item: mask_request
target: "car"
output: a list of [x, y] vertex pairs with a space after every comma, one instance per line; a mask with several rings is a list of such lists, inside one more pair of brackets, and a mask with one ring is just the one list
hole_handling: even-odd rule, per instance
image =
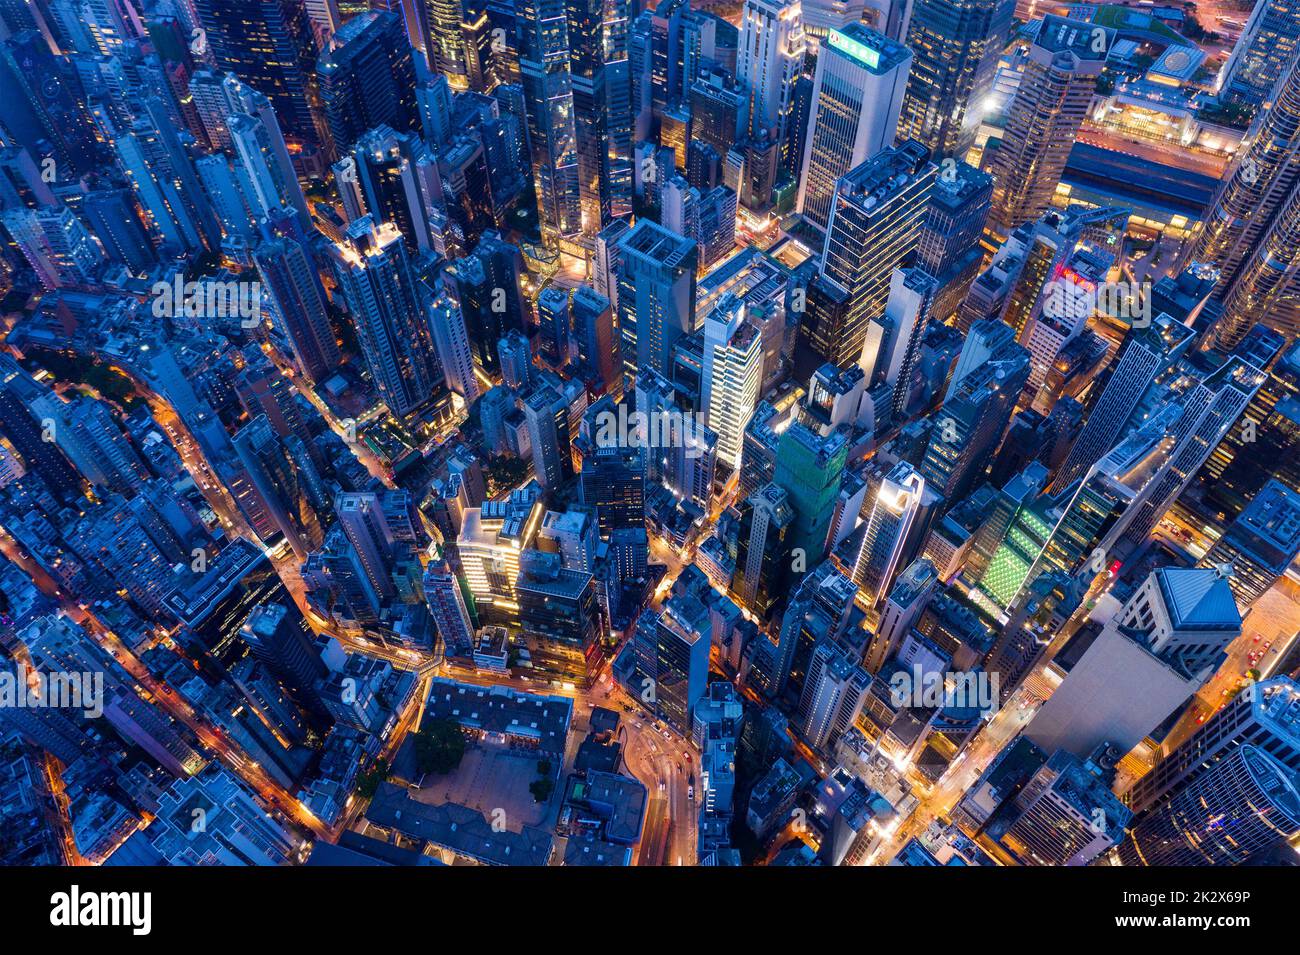
[[693, 800], [694, 798], [694, 786], [688, 786], [688, 799]]
[[1253, 640], [1254, 643], [1259, 643], [1262, 638], [1262, 635], [1258, 633], [1254, 635]]

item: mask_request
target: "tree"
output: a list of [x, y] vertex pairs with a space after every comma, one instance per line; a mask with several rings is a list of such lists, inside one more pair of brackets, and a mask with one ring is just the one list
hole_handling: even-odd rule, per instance
[[417, 768], [421, 774], [445, 775], [457, 768], [463, 757], [466, 746], [465, 739], [458, 725], [450, 720], [439, 719], [430, 721], [415, 736], [415, 755]]
[[537, 761], [537, 770], [539, 775], [545, 777], [550, 775], [552, 768], [551, 761], [542, 759]]
[[529, 464], [518, 458], [502, 455], [489, 460], [487, 467], [487, 475], [490, 493], [494, 494], [517, 487], [527, 477]]
[[373, 798], [380, 784], [389, 777], [390, 766], [387, 760], [381, 759], [367, 772], [360, 775], [357, 793], [363, 798]]
[[548, 778], [544, 778], [533, 781], [528, 788], [537, 803], [545, 802], [550, 796], [554, 788], [554, 783]]

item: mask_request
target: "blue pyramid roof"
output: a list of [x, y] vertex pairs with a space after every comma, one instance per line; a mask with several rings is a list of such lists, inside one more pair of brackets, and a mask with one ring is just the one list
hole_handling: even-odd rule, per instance
[[1156, 571], [1159, 585], [1172, 622], [1176, 629], [1189, 630], [1217, 630], [1240, 629], [1242, 621], [1236, 602], [1225, 577], [1213, 568], [1180, 568], [1166, 567]]

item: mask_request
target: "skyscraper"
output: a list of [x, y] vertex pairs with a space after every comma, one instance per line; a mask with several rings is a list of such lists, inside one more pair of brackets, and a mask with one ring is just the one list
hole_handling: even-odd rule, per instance
[[481, 390], [475, 374], [474, 363], [464, 316], [458, 304], [442, 289], [435, 293], [429, 292], [428, 314], [434, 344], [439, 363], [443, 370], [448, 388], [465, 402], [466, 406], [472, 405]]
[[861, 545], [853, 567], [853, 582], [865, 591], [869, 607], [877, 607], [887, 597], [895, 578], [903, 569], [908, 548], [919, 543], [914, 537], [913, 527], [922, 504], [926, 481], [906, 461], [899, 461], [880, 483], [865, 526]]
[[252, 257], [260, 278], [267, 291], [273, 317], [288, 343], [298, 370], [312, 383], [322, 383], [341, 364], [341, 356], [325, 308], [325, 301], [319, 278], [302, 245], [293, 239], [274, 239], [260, 244]]
[[579, 226], [584, 246], [590, 247], [595, 236], [610, 220], [613, 202], [613, 190], [609, 156], [611, 143], [609, 98], [605, 68], [606, 58], [604, 29], [605, 19], [605, 0], [566, 0], [566, 10], [577, 171], [580, 219]]
[[961, 162], [974, 144], [977, 129], [986, 112], [986, 105], [1002, 50], [1009, 39], [1015, 7], [1013, 0], [917, 0], [911, 11], [906, 42], [916, 57], [910, 73], [899, 129], [899, 136], [919, 140], [938, 157], [951, 157]]
[[1300, 551], [1300, 494], [1276, 480], [1270, 480], [1238, 516], [1200, 562], [1201, 567], [1230, 566], [1229, 584], [1240, 606], [1247, 608], [1272, 587], [1285, 572]]
[[380, 224], [367, 215], [349, 226], [345, 243], [334, 247], [334, 270], [345, 302], [356, 326], [371, 378], [380, 396], [393, 414], [401, 419], [444, 413], [449, 399], [414, 275], [398, 230], [392, 223]]
[[524, 311], [520, 284], [524, 269], [523, 259], [519, 248], [503, 240], [494, 229], [485, 233], [472, 253], [448, 263], [444, 273], [448, 278], [447, 290], [460, 306], [472, 347], [476, 365], [489, 375], [497, 375], [501, 369], [498, 351], [499, 342], [511, 331], [522, 331], [524, 327]]
[[1220, 663], [1225, 647], [1241, 633], [1241, 618], [1226, 580], [1214, 570], [1166, 567], [1154, 571], [1089, 646], [1023, 732], [1029, 739], [1049, 752], [1062, 748], [1084, 759], [1103, 744], [1111, 744], [1125, 754], [1162, 723], [1197, 690]]
[[859, 23], [831, 30], [821, 42], [812, 88], [808, 135], [801, 161], [797, 207], [807, 223], [822, 233], [828, 228], [837, 179], [893, 143], [912, 57], [908, 48]]
[[1134, 820], [1132, 829], [1119, 851], [1125, 865], [1196, 866], [1241, 865], [1267, 850], [1279, 847], [1300, 833], [1300, 777], [1260, 747], [1248, 744], [1238, 747]]
[[775, 603], [784, 597], [790, 570], [790, 556], [788, 543], [795, 517], [785, 490], [774, 484], [767, 484], [740, 504], [741, 517], [737, 548], [736, 569], [732, 589], [740, 603], [761, 618], [766, 618]]
[[62, 501], [69, 504], [81, 494], [82, 479], [55, 443], [44, 436], [50, 433], [45, 426], [36, 420], [11, 387], [0, 387], [0, 433], [18, 453], [29, 473], [36, 473]]
[[570, 445], [568, 401], [560, 392], [544, 381], [540, 381], [522, 400], [521, 406], [528, 426], [531, 442], [534, 473], [538, 481], [544, 489], [555, 489], [573, 474]]
[[728, 293], [721, 298], [704, 322], [704, 352], [700, 403], [706, 415], [706, 425], [718, 434], [718, 457], [734, 472], [740, 464], [744, 430], [752, 415], [761, 390], [763, 365], [763, 343], [758, 329], [746, 319], [746, 305], [737, 297]]
[[644, 498], [646, 475], [646, 448], [613, 445], [606, 447], [598, 447], [592, 457], [584, 460], [580, 478], [581, 502], [596, 508], [601, 535], [608, 537], [614, 530], [644, 528], [645, 521]]
[[989, 228], [1003, 237], [1017, 226], [1040, 216], [1048, 208], [1065, 167], [1068, 155], [1093, 97], [1096, 80], [1104, 66], [1113, 38], [1112, 30], [1049, 14], [1045, 16], [1030, 50], [1021, 84], [1011, 103], [1003, 135], [988, 167], [995, 181]]
[[1229, 429], [1235, 427], [1248, 404], [1265, 379], [1265, 373], [1234, 355], [1222, 367], [1193, 385], [1177, 399], [1180, 414], [1170, 430], [1176, 442], [1167, 462], [1149, 487], [1111, 530], [1100, 546], [1108, 553], [1121, 541], [1129, 552], [1139, 546], [1190, 482]]
[[617, 300], [625, 378], [635, 378], [639, 368], [647, 368], [668, 376], [674, 347], [681, 336], [695, 330], [695, 287], [698, 252], [695, 242], [674, 233], [649, 219], [639, 219], [633, 229], [618, 241], [619, 256]]
[[411, 0], [408, 27], [412, 45], [423, 54], [428, 71], [433, 74], [445, 74], [457, 89], [464, 89], [466, 84], [466, 54], [464, 38], [461, 31], [462, 7], [460, 0]]
[[353, 17], [333, 36], [334, 48], [321, 55], [316, 67], [319, 80], [321, 101], [330, 137], [333, 157], [343, 155], [363, 132], [382, 124], [399, 131], [411, 130], [416, 125], [415, 76], [411, 50], [400, 13], [373, 11]]
[[521, 80], [527, 105], [528, 135], [543, 243], [549, 248], [568, 257], [586, 258], [579, 241], [583, 229], [580, 168], [576, 135], [567, 0], [525, 0], [519, 11]]
[[1122, 840], [1131, 814], [1107, 788], [1098, 767], [1067, 751], [1057, 751], [1037, 770], [1014, 798], [1013, 812], [1005, 823], [989, 826], [999, 844], [1025, 865], [1087, 865]]
[[707, 684], [710, 642], [707, 633], [700, 630], [701, 621], [690, 619], [683, 609], [671, 602], [661, 612], [646, 609], [638, 620], [633, 640], [641, 679], [650, 681], [648, 686], [633, 685], [632, 689], [643, 699], [642, 693], [651, 687], [653, 691], [649, 701], [655, 712], [682, 733], [689, 731], [693, 709], [704, 694]]
[[837, 429], [824, 437], [796, 420], [782, 433], [777, 450], [773, 481], [786, 491], [797, 520], [794, 534], [790, 538], [791, 551], [799, 561], [795, 569], [800, 572], [814, 567], [825, 555], [828, 544], [828, 535], [847, 459], [848, 441], [843, 431]]
[[1300, 37], [1300, 10], [1287, 0], [1268, 0], [1255, 6], [1219, 76], [1219, 95], [1221, 99], [1255, 107], [1265, 102], [1290, 63]]
[[991, 206], [993, 180], [991, 176], [965, 163], [958, 163], [954, 166], [945, 166], [938, 175], [918, 242], [917, 265], [935, 278], [938, 285], [934, 296], [933, 316], [945, 322], [956, 313], [978, 272], [985, 255], [980, 240]]
[[813, 749], [826, 750], [846, 731], [852, 727], [861, 711], [873, 678], [849, 653], [830, 640], [817, 644], [812, 654], [797, 710], [798, 726], [802, 736]]
[[806, 42], [802, 26], [799, 0], [746, 0], [741, 15], [740, 38], [737, 54], [736, 75], [748, 85], [750, 93], [750, 133], [756, 137], [766, 130], [773, 142], [783, 146], [788, 143], [793, 115], [795, 80], [802, 68]]
[[1011, 341], [988, 355], [987, 359], [963, 374], [967, 346], [977, 352], [978, 339], [973, 330], [961, 357], [941, 409], [935, 416], [935, 424], [919, 471], [933, 487], [949, 501], [959, 500], [972, 490], [1000, 442], [1013, 408], [1029, 376], [1029, 356], [1023, 348]]
[[886, 148], [840, 178], [836, 186], [819, 276], [843, 299], [842, 309], [814, 310], [810, 295], [809, 312], [802, 329], [812, 350], [826, 360], [840, 367], [859, 362], [870, 322], [884, 314], [892, 272], [915, 250], [935, 176], [935, 167], [928, 160], [928, 151], [918, 143], [910, 140], [897, 147]]
[[571, 303], [574, 329], [579, 360], [597, 376], [602, 391], [617, 391], [621, 383], [621, 358], [613, 309], [609, 299], [585, 284], [574, 290]]
[[311, 108], [318, 94], [314, 69], [316, 57], [315, 44], [304, 7], [299, 3], [287, 0], [194, 0], [194, 7], [219, 70], [233, 73], [255, 90], [270, 98], [285, 128], [295, 137], [313, 143], [319, 140]]
[[1146, 328], [1131, 327], [1111, 371], [1087, 416], [1084, 427], [1049, 489], [1055, 493], [1067, 488], [1119, 442], [1139, 400], [1156, 378], [1173, 366], [1186, 351], [1195, 336], [1190, 329], [1162, 313]]
[[1232, 754], [1247, 746], [1253, 746], [1270, 754], [1292, 773], [1300, 771], [1300, 688], [1290, 677], [1278, 677], [1252, 685], [1229, 700], [1189, 737], [1158, 759], [1150, 771], [1138, 779], [1125, 794], [1125, 801], [1140, 815], [1166, 801], [1174, 794], [1184, 790], [1204, 773]]

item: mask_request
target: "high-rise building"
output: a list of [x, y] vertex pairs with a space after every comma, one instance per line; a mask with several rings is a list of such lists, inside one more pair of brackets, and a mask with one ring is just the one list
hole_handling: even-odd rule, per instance
[[411, 131], [400, 133], [385, 124], [365, 132], [355, 143], [350, 155], [335, 165], [336, 179], [343, 179], [339, 189], [345, 197], [350, 194], [359, 200], [359, 209], [350, 214], [350, 222], [367, 213], [378, 223], [390, 223], [396, 226], [408, 251], [414, 256], [419, 250], [430, 248], [434, 245], [426, 205], [431, 191], [423, 184], [421, 170], [427, 167], [426, 150], [418, 135]]
[[521, 407], [527, 423], [531, 443], [534, 474], [543, 488], [550, 490], [558, 487], [573, 474], [569, 420], [569, 402], [565, 395], [545, 381], [541, 381], [522, 399]]
[[465, 89], [467, 71], [465, 41], [461, 28], [463, 13], [462, 4], [456, 0], [412, 0], [407, 14], [409, 35], [414, 48], [422, 53], [429, 73], [446, 75], [457, 89]]
[[1214, 866], [1243, 864], [1271, 849], [1282, 847], [1300, 833], [1300, 777], [1259, 746], [1247, 744], [1236, 748], [1171, 793], [1158, 804], [1133, 819], [1130, 835], [1120, 848], [1120, 857], [1126, 865], [1169, 866]]
[[601, 535], [608, 537], [613, 530], [643, 528], [645, 521], [644, 498], [646, 474], [646, 448], [613, 445], [606, 447], [598, 447], [592, 456], [584, 460], [580, 478], [580, 492], [583, 503], [596, 508]]
[[570, 345], [570, 335], [573, 323], [570, 307], [570, 290], [556, 285], [547, 285], [538, 296], [536, 306], [539, 323], [539, 356], [545, 364], [554, 369], [561, 370], [568, 364]]
[[[527, 105], [528, 137], [532, 152], [531, 158], [543, 244], [557, 253], [581, 259], [586, 257], [579, 243], [583, 228], [581, 175], [576, 134], [568, 13], [565, 0], [525, 0], [519, 10], [521, 84]], [[602, 226], [592, 222], [592, 236]]]
[[794, 570], [801, 571], [814, 567], [825, 555], [828, 545], [828, 536], [847, 460], [848, 441], [843, 431], [837, 429], [825, 437], [796, 420], [782, 432], [776, 454], [773, 481], [785, 490], [796, 516], [795, 532], [790, 539], [792, 558], [800, 560]]
[[827, 750], [846, 731], [852, 727], [862, 709], [873, 679], [872, 675], [856, 662], [853, 656], [832, 641], [818, 643], [812, 654], [797, 711], [797, 727], [809, 746], [816, 750]]
[[741, 516], [737, 547], [736, 570], [731, 589], [739, 602], [760, 618], [766, 618], [775, 603], [784, 597], [791, 568], [788, 540], [795, 518], [785, 491], [775, 484], [767, 484], [740, 504]]
[[1014, 228], [1041, 215], [1048, 209], [1079, 129], [1092, 102], [1096, 81], [1104, 66], [1114, 35], [1110, 29], [1049, 14], [1044, 17], [1030, 51], [1020, 86], [1009, 107], [1005, 129], [988, 168], [995, 180], [989, 228], [1000, 236], [1007, 236]]
[[933, 314], [938, 320], [946, 321], [956, 313], [978, 272], [985, 254], [979, 242], [991, 205], [993, 180], [991, 176], [965, 163], [943, 167], [937, 177], [918, 243], [917, 265], [935, 278], [938, 284], [933, 305]]
[[655, 713], [683, 733], [689, 731], [695, 705], [704, 695], [708, 678], [710, 644], [707, 627], [707, 617], [692, 619], [683, 608], [670, 601], [660, 613], [649, 609], [643, 611], [637, 623], [633, 641], [640, 679], [649, 682], [644, 686], [632, 685], [638, 697], [645, 700], [645, 690], [651, 690], [649, 702]]
[[905, 41], [916, 57], [907, 82], [907, 93], [900, 122], [899, 136], [920, 140], [937, 156], [963, 160], [974, 144], [978, 128], [987, 111], [999, 58], [1010, 36], [1015, 3], [1011, 0], [917, 0], [912, 7]]
[[[1029, 357], [1025, 349], [1013, 342], [1006, 342], [978, 364], [968, 361], [977, 352], [987, 352], [980, 346], [981, 336], [973, 329], [967, 341], [940, 411], [936, 414], [934, 427], [919, 471], [939, 494], [949, 501], [959, 501], [973, 489], [995, 452], [1029, 374]], [[995, 329], [999, 323], [986, 323]]]
[[401, 14], [387, 11], [370, 11], [348, 20], [334, 35], [333, 48], [322, 54], [316, 65], [322, 106], [334, 156], [344, 155], [361, 134], [377, 126], [386, 125], [398, 131], [414, 129], [417, 119], [415, 96], [415, 69]]
[[458, 304], [444, 291], [440, 290], [436, 295], [431, 295], [428, 307], [429, 321], [439, 363], [443, 370], [447, 387], [464, 401], [466, 406], [472, 405], [481, 391], [475, 372], [474, 362], [464, 316]]
[[399, 418], [436, 417], [446, 413], [450, 396], [446, 388], [417, 284], [398, 230], [392, 223], [379, 223], [367, 215], [349, 226], [345, 244], [333, 246], [335, 274], [357, 331], [374, 386], [391, 412]]
[[692, 142], [699, 142], [711, 146], [720, 160], [748, 135], [750, 102], [747, 91], [734, 75], [716, 64], [693, 77], [689, 90], [689, 100], [691, 115], [690, 137]]
[[1255, 107], [1264, 103], [1289, 65], [1300, 38], [1300, 11], [1287, 0], [1268, 0], [1255, 6], [1218, 77], [1220, 99]]
[[318, 711], [323, 710], [316, 684], [328, 671], [313, 641], [313, 633], [302, 615], [295, 609], [276, 602], [255, 607], [243, 624], [240, 635], [254, 657], [271, 669], [278, 680], [301, 705]]
[[[1257, 114], [1245, 141], [1249, 144], [1240, 152], [1222, 178], [1210, 209], [1205, 214], [1203, 227], [1187, 249], [1181, 264], [1213, 268], [1217, 296], [1222, 298], [1231, 292], [1260, 251], [1264, 257], [1281, 252], [1283, 264], [1292, 257], [1284, 247], [1271, 252], [1263, 250], [1271, 229], [1294, 190], [1298, 170], [1292, 133], [1300, 122], [1300, 70], [1293, 64], [1282, 76], [1266, 107]], [[1226, 314], [1215, 334], [1223, 346], [1232, 348], [1250, 327], [1249, 317]], [[1259, 4], [1257, 14], [1271, 4]]]
[[30, 407], [40, 416], [44, 429], [82, 475], [96, 485], [128, 495], [138, 490], [151, 477], [139, 455], [114, 422], [106, 406], [96, 399], [82, 395], [69, 403], [51, 394], [35, 400]]
[[470, 339], [476, 365], [491, 377], [500, 373], [499, 344], [509, 331], [522, 332], [525, 326], [523, 298], [520, 283], [525, 270], [520, 248], [503, 240], [494, 229], [485, 233], [472, 253], [449, 263], [443, 272], [448, 279], [447, 290], [460, 306]]
[[750, 90], [750, 134], [756, 138], [765, 132], [780, 149], [787, 149], [793, 129], [795, 81], [802, 69], [806, 44], [799, 0], [746, 0], [741, 15], [740, 38], [737, 53], [736, 74]]
[[540, 499], [540, 489], [534, 481], [527, 486], [513, 491], [506, 501], [485, 501], [481, 508], [466, 509], [456, 547], [466, 588], [473, 601], [474, 613], [481, 624], [496, 623], [507, 625], [518, 623], [518, 603], [515, 589], [521, 553], [532, 548], [546, 510]]
[[746, 306], [741, 299], [729, 294], [718, 301], [704, 322], [704, 352], [700, 403], [705, 412], [707, 426], [718, 434], [718, 457], [729, 469], [734, 470], [740, 466], [744, 430], [753, 414], [761, 390], [763, 363], [763, 343], [758, 329], [746, 319]]
[[596, 376], [601, 391], [616, 392], [621, 384], [621, 358], [613, 308], [609, 299], [585, 284], [574, 290], [571, 303], [574, 335], [576, 340], [579, 361]]
[[866, 522], [861, 545], [853, 567], [853, 582], [865, 591], [868, 605], [875, 608], [889, 595], [895, 577], [904, 569], [907, 552], [921, 543], [914, 527], [924, 500], [925, 480], [906, 461], [899, 461], [880, 482]]
[[797, 207], [807, 223], [822, 233], [827, 229], [838, 178], [893, 144], [912, 56], [908, 48], [858, 22], [829, 31], [821, 41], [813, 80], [807, 138], [801, 158]]
[[266, 289], [274, 320], [288, 344], [298, 370], [311, 383], [321, 383], [337, 369], [341, 362], [341, 355], [325, 307], [325, 296], [317, 273], [303, 246], [293, 239], [277, 239], [260, 244], [252, 256], [261, 280]]
[[1290, 677], [1277, 677], [1250, 686], [1229, 700], [1188, 738], [1158, 759], [1150, 771], [1138, 779], [1124, 795], [1127, 802], [1139, 816], [1168, 800], [1174, 794], [1184, 790], [1204, 773], [1241, 748], [1252, 745], [1277, 759], [1291, 774], [1300, 771], [1300, 688]]
[[1139, 400], [1155, 379], [1173, 367], [1187, 350], [1195, 336], [1189, 328], [1161, 313], [1146, 327], [1131, 327], [1110, 372], [1087, 415], [1083, 429], [1049, 489], [1055, 493], [1068, 488], [1119, 442]]
[[580, 217], [579, 226], [584, 246], [590, 247], [596, 235], [610, 221], [613, 203], [613, 189], [609, 156], [611, 143], [609, 99], [606, 73], [605, 4], [602, 0], [566, 0], [568, 42]]
[[1237, 426], [1245, 409], [1266, 378], [1263, 372], [1234, 355], [1215, 372], [1192, 385], [1176, 400], [1180, 413], [1170, 430], [1175, 443], [1167, 462], [1135, 504], [1127, 510], [1100, 545], [1107, 554], [1120, 541], [1130, 553], [1141, 544], [1203, 465], [1229, 429]]
[[1231, 566], [1229, 584], [1240, 606], [1247, 608], [1267, 592], [1287, 570], [1300, 551], [1300, 494], [1276, 480], [1271, 480], [1229, 526], [1224, 534], [1207, 553], [1198, 566], [1204, 567]]
[[68, 286], [90, 286], [104, 257], [100, 246], [79, 219], [65, 206], [34, 209], [20, 208], [0, 212], [0, 222], [16, 244], [29, 265], [46, 289], [52, 290]]
[[423, 583], [425, 597], [435, 629], [447, 653], [468, 652], [473, 645], [474, 631], [460, 583], [445, 559], [430, 560], [426, 568]]
[[1024, 731], [1028, 738], [1047, 751], [1066, 750], [1084, 759], [1105, 743], [1125, 754], [1157, 728], [1202, 685], [1222, 659], [1225, 647], [1241, 633], [1241, 617], [1225, 578], [1214, 570], [1166, 567], [1154, 571], [1086, 649]]
[[841, 177], [836, 186], [819, 278], [834, 290], [843, 306], [836, 309], [816, 309], [811, 295], [802, 331], [814, 353], [840, 367], [859, 362], [870, 322], [884, 314], [892, 274], [915, 250], [936, 173], [925, 148], [912, 140], [895, 147], [885, 149]]
[[1087, 865], [1122, 840], [1132, 814], [1109, 790], [1098, 767], [1075, 754], [1063, 750], [1054, 753], [1026, 782], [1015, 797], [1009, 819], [1000, 825], [994, 822], [989, 830], [1001, 846], [1024, 865], [1047, 866]]
[[931, 318], [937, 284], [934, 278], [920, 268], [912, 267], [905, 269], [896, 269], [891, 277], [889, 293], [884, 315], [869, 326], [861, 363], [866, 374], [868, 390], [884, 382], [891, 391], [889, 417], [895, 423], [902, 423], [911, 397], [918, 355]]
[[311, 109], [318, 94], [315, 73], [316, 49], [309, 21], [303, 5], [288, 0], [195, 0], [193, 6], [214, 60], [221, 71], [235, 74], [242, 81], [269, 98], [286, 129], [295, 137], [311, 143], [319, 141]]
[[693, 331], [695, 326], [695, 290], [698, 249], [694, 241], [674, 233], [649, 219], [640, 219], [632, 229], [618, 241], [619, 266], [617, 299], [624, 377], [633, 380], [641, 368], [650, 369], [666, 376], [670, 373], [674, 345], [680, 337]]
[[302, 468], [290, 458], [285, 443], [272, 427], [266, 415], [258, 415], [231, 438], [242, 468], [241, 475], [251, 487], [251, 499], [244, 503], [250, 513], [261, 511], [262, 518], [252, 522], [264, 541], [278, 531], [291, 546], [300, 559], [305, 559], [308, 553], [321, 544], [322, 532], [318, 518], [308, 499], [308, 491], [302, 476]]
[[37, 474], [60, 500], [70, 504], [80, 495], [83, 483], [81, 477], [59, 448], [57, 443], [45, 437], [51, 433], [45, 423], [38, 422], [11, 387], [0, 387], [0, 433], [18, 454], [29, 474]]

